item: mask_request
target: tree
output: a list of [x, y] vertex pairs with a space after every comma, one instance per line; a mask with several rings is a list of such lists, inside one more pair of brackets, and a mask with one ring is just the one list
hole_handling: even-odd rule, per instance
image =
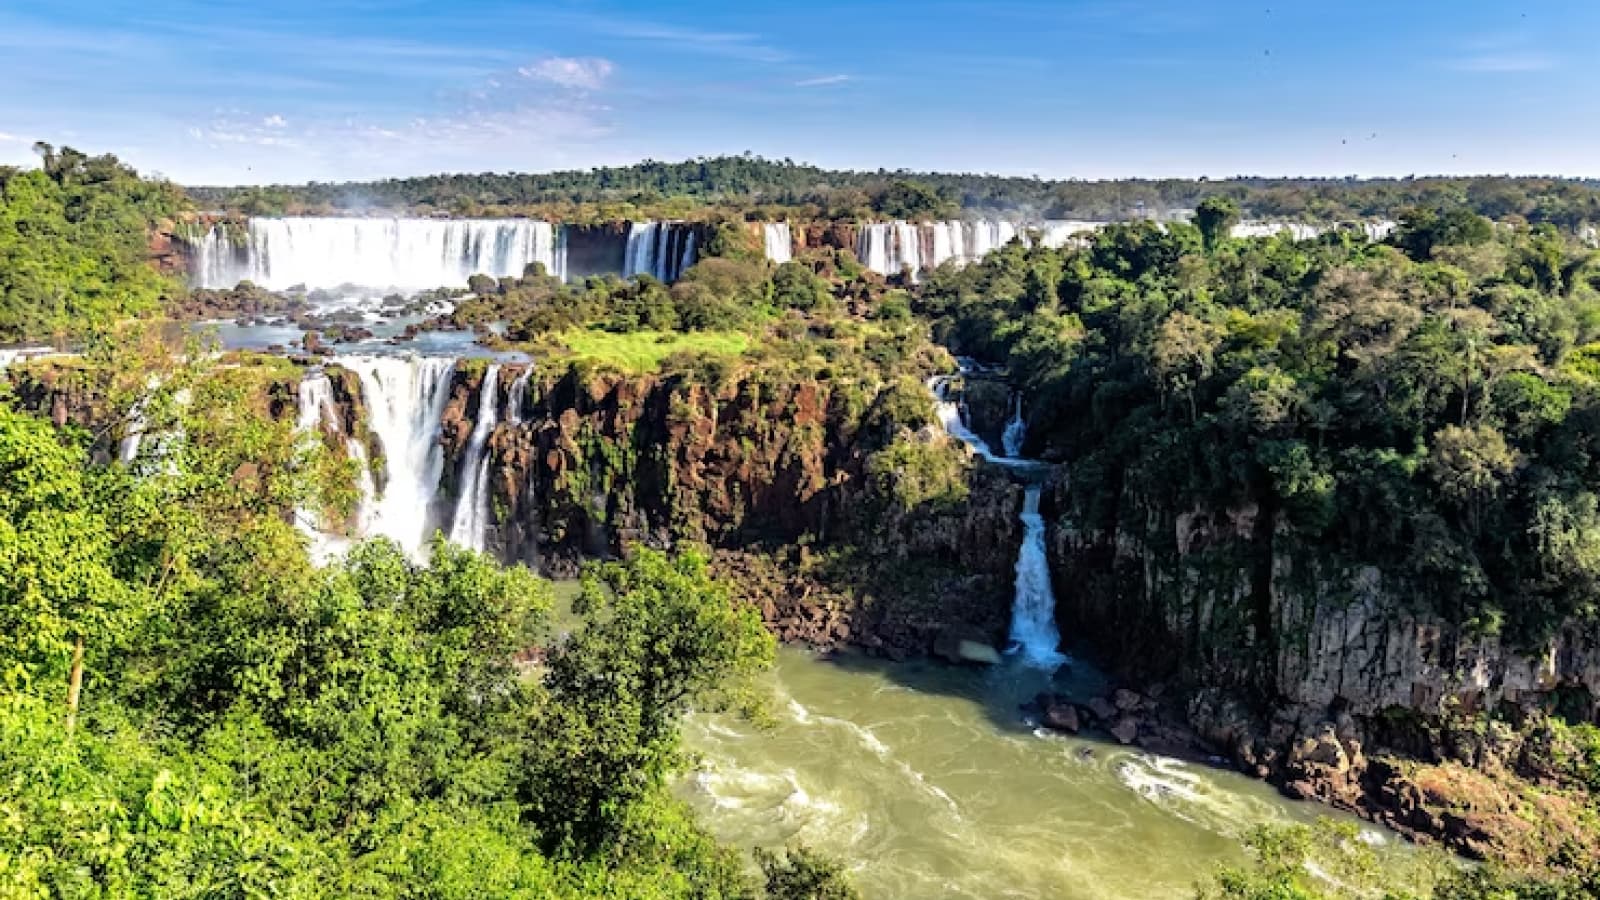
[[942, 196], [936, 189], [922, 182], [909, 180], [895, 180], [877, 193], [872, 200], [874, 210], [885, 217], [909, 221], [929, 221], [951, 217], [955, 212], [955, 205]]
[[1231, 198], [1219, 195], [1209, 197], [1199, 203], [1195, 211], [1194, 222], [1201, 232], [1204, 245], [1208, 252], [1214, 250], [1218, 244], [1229, 236], [1232, 228], [1239, 221], [1240, 211], [1237, 202]]
[[675, 558], [639, 547], [626, 562], [591, 566], [585, 573], [583, 592], [574, 608], [590, 622], [551, 652], [545, 684], [551, 699], [538, 727], [542, 739], [528, 748], [526, 796], [535, 802], [537, 819], [548, 843], [591, 853], [622, 835], [631, 807], [661, 789], [667, 776], [679, 765], [677, 722], [689, 709], [754, 708], [755, 697], [749, 678], [771, 664], [775, 646], [754, 608], [734, 604], [729, 586], [711, 578], [705, 558], [691, 551]]
[[93, 476], [81, 450], [62, 445], [47, 424], [0, 406], [0, 669], [18, 665], [43, 682], [62, 685], [69, 732], [79, 710], [86, 654], [117, 639], [137, 613], [141, 593], [120, 581], [113, 568], [112, 533], [103, 511], [92, 506], [93, 492], [85, 481]]
[[860, 900], [861, 895], [850, 883], [842, 867], [838, 862], [802, 845], [789, 847], [782, 855], [756, 847], [754, 855], [765, 877], [766, 896], [771, 900]]
[[1156, 373], [1170, 389], [1183, 393], [1187, 398], [1192, 422], [1198, 422], [1198, 411], [1195, 398], [1195, 388], [1211, 375], [1215, 362], [1215, 353], [1222, 340], [1223, 332], [1221, 328], [1201, 320], [1185, 312], [1179, 311], [1172, 314], [1160, 326], [1152, 351], [1152, 363]]

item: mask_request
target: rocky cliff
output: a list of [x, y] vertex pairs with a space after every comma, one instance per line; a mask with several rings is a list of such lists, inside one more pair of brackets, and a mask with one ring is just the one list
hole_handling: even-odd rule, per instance
[[[844, 382], [787, 376], [760, 367], [719, 378], [704, 374], [628, 375], [575, 368], [547, 371], [501, 366], [493, 402], [498, 422], [488, 438], [491, 519], [484, 544], [506, 561], [526, 561], [556, 575], [571, 575], [583, 559], [622, 554], [631, 543], [663, 547], [689, 542], [717, 547], [724, 571], [738, 576], [782, 638], [822, 646], [856, 643], [893, 655], [928, 653], [941, 637], [957, 633], [993, 644], [1002, 641], [1009, 612], [1012, 572], [1021, 535], [1017, 515], [1022, 493], [1001, 474], [972, 466], [963, 449], [930, 426], [904, 427], [886, 410], [891, 392]], [[895, 439], [956, 459], [964, 502], [900, 502], [888, 496], [899, 473], [891, 468], [868, 477], [869, 461]], [[483, 399], [483, 364], [458, 364], [439, 432], [446, 458], [443, 493], [454, 494], [465, 478], [465, 455]]]
[[1091, 532], [1078, 528], [1065, 484], [1058, 484], [1046, 513], [1062, 633], [1076, 635], [1128, 683], [1175, 685], [1168, 712], [1245, 770], [1278, 783], [1286, 793], [1355, 810], [1418, 837], [1437, 838], [1474, 855], [1534, 857], [1569, 840], [1600, 841], [1589, 830], [1565, 828], [1565, 810], [1582, 807], [1582, 788], [1547, 774], [1553, 750], [1540, 735], [1551, 709], [1577, 719], [1600, 719], [1600, 633], [1593, 627], [1569, 622], [1540, 643], [1525, 647], [1468, 629], [1408, 603], [1405, 589], [1371, 566], [1340, 564], [1325, 548], [1303, 545], [1281, 521], [1256, 507], [1168, 515], [1125, 497], [1113, 528]]

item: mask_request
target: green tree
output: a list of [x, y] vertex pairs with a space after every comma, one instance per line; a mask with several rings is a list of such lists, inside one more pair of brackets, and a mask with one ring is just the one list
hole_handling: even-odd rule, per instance
[[1240, 218], [1240, 212], [1237, 202], [1231, 198], [1219, 195], [1206, 198], [1198, 204], [1195, 211], [1194, 222], [1199, 229], [1206, 249], [1211, 252], [1224, 240], [1228, 237], [1233, 226], [1237, 224]]
[[112, 530], [103, 511], [93, 505], [95, 493], [84, 481], [93, 476], [81, 450], [63, 445], [47, 424], [0, 406], [0, 669], [20, 665], [43, 683], [59, 687], [65, 699], [64, 711], [69, 732], [78, 714], [87, 652], [105, 648], [129, 627], [139, 612], [141, 592], [119, 581], [113, 568]]
[[804, 846], [796, 845], [780, 854], [758, 848], [753, 853], [765, 877], [766, 896], [771, 900], [860, 900], [861, 895], [850, 883], [844, 869], [838, 862]]
[[710, 577], [704, 557], [689, 552], [674, 558], [641, 547], [625, 562], [590, 567], [576, 608], [589, 622], [550, 653], [545, 684], [551, 698], [538, 729], [542, 739], [528, 748], [526, 797], [535, 801], [538, 821], [548, 840], [589, 853], [622, 835], [630, 807], [660, 790], [679, 763], [677, 722], [690, 709], [752, 708], [755, 698], [749, 678], [771, 664], [775, 648], [755, 609], [735, 604], [728, 586]]

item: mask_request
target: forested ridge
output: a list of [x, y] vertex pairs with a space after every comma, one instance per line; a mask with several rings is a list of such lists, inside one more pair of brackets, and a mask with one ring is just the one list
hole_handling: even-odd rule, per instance
[[1333, 235], [1311, 241], [1227, 238], [1225, 215], [1211, 227], [1130, 225], [1107, 228], [1084, 249], [1025, 249], [1015, 243], [975, 267], [935, 274], [918, 301], [956, 351], [1005, 362], [1034, 399], [1030, 439], [1064, 458], [1070, 466], [1074, 515], [1087, 527], [1108, 527], [1135, 502], [1166, 511], [1254, 506], [1280, 514], [1304, 552], [1378, 566], [1411, 601], [1481, 630], [1532, 643], [1572, 616], [1588, 620], [1600, 612], [1600, 566], [1592, 544], [1600, 535], [1600, 474], [1593, 449], [1600, 397], [1600, 254], [1547, 226], [1496, 231], [1485, 219], [1461, 211], [1407, 214], [1390, 244]]
[[188, 192], [201, 206], [262, 215], [323, 211], [407, 210], [464, 214], [505, 214], [518, 211], [563, 211], [582, 217], [581, 207], [608, 206], [686, 216], [705, 206], [725, 207], [766, 219], [929, 218], [967, 213], [1044, 218], [1114, 221], [1192, 210], [1208, 196], [1234, 199], [1248, 218], [1315, 223], [1397, 218], [1408, 207], [1463, 206], [1495, 220], [1511, 217], [1568, 228], [1600, 221], [1600, 183], [1576, 179], [1519, 177], [1287, 178], [1060, 180], [966, 173], [829, 170], [806, 164], [745, 155], [546, 173], [447, 174], [376, 181], [254, 187], [189, 187]]
[[181, 437], [138, 465], [90, 464], [106, 433], [56, 427], [13, 409], [0, 390], [0, 834], [0, 892], [9, 897], [248, 896], [299, 897], [852, 897], [833, 864], [797, 847], [760, 857], [770, 891], [737, 854], [706, 837], [667, 787], [685, 763], [677, 723], [687, 710], [760, 710], [752, 678], [772, 661], [773, 639], [693, 550], [669, 556], [648, 551], [588, 570], [571, 618], [556, 618], [550, 584], [521, 567], [506, 567], [438, 540], [420, 565], [383, 540], [366, 542], [329, 567], [313, 567], [291, 510], [349, 508], [354, 463], [272, 414], [273, 397], [293, 388], [296, 368], [273, 358], [176, 356], [121, 334], [53, 377], [90, 397], [111, 430], [139, 396], [141, 421]]
[[158, 312], [163, 299], [180, 293], [181, 286], [159, 274], [150, 264], [150, 239], [156, 228], [189, 208], [189, 201], [177, 187], [165, 181], [145, 179], [111, 155], [89, 156], [67, 147], [60, 150], [40, 144], [41, 166], [35, 169], [0, 167], [0, 342], [67, 336], [123, 317]]
[[[796, 847], [750, 860], [710, 839], [668, 789], [686, 765], [678, 724], [689, 710], [763, 711], [756, 679], [773, 657], [773, 638], [694, 547], [672, 555], [642, 549], [588, 568], [572, 619], [559, 618], [548, 581], [438, 541], [422, 565], [380, 539], [320, 568], [293, 522], [308, 509], [348, 518], [358, 473], [339, 443], [296, 434], [290, 413], [301, 365], [279, 357], [171, 351], [138, 324], [178, 289], [147, 264], [150, 231], [187, 207], [171, 184], [144, 181], [114, 159], [48, 150], [40, 171], [0, 170], [0, 337], [81, 335], [84, 356], [46, 365], [54, 389], [93, 408], [96, 431], [44, 421], [0, 388], [0, 865], [0, 883], [17, 896], [793, 897], [852, 897], [836, 864]], [[704, 258], [675, 284], [601, 276], [566, 285], [533, 265], [521, 277], [472, 279], [473, 296], [439, 322], [584, 372], [655, 374], [715, 386], [740, 365], [762, 369], [755, 393], [800, 381], [827, 382], [869, 451], [862, 469], [884, 501], [903, 508], [960, 506], [974, 465], [954, 444], [937, 442], [922, 374], [947, 357], [928, 341], [1001, 365], [1026, 398], [1029, 455], [1059, 463], [1069, 474], [1055, 519], [1091, 534], [1251, 507], [1267, 524], [1227, 569], [1257, 574], [1280, 553], [1338, 570], [1372, 566], [1388, 584], [1387, 601], [1529, 649], [1567, 623], [1592, 629], [1600, 613], [1600, 258], [1569, 226], [1591, 219], [1576, 181], [1419, 182], [1371, 183], [1401, 222], [1385, 242], [1338, 230], [1311, 241], [1227, 236], [1253, 195], [1182, 195], [1198, 209], [1194, 224], [1121, 223], [1059, 250], [1011, 243], [976, 265], [932, 271], [921, 283], [865, 271], [849, 249], [810, 249], [771, 265], [748, 228], [714, 224]], [[1525, 876], [1493, 867], [1387, 882], [1346, 832], [1262, 832], [1251, 839], [1261, 866], [1231, 870], [1201, 889], [1205, 897], [1595, 897], [1596, 867], [1580, 850], [1595, 833], [1600, 747], [1591, 697], [1557, 693], [1528, 754], [1542, 786], [1583, 800], [1570, 836]], [[911, 216], [968, 202], [950, 182], [864, 174], [852, 202], [880, 215]], [[146, 433], [183, 436], [128, 465], [108, 461], [107, 445], [137, 417]], [[1226, 666], [1263, 666], [1272, 634], [1254, 621], [1224, 635]], [[714, 202], [761, 193], [769, 163], [747, 159], [717, 179]], [[637, 189], [627, 174], [599, 189], [572, 174], [566, 198]], [[1491, 223], [1486, 185], [1518, 188]], [[649, 177], [673, 188], [691, 175], [666, 166]], [[840, 194], [791, 195], [823, 212]]]

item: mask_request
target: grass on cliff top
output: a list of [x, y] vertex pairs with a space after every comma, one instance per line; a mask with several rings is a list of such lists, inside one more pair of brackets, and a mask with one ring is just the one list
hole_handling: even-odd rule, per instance
[[620, 333], [583, 329], [571, 329], [555, 335], [555, 341], [576, 357], [599, 365], [610, 366], [631, 373], [650, 373], [658, 370], [667, 357], [680, 353], [692, 353], [716, 356], [739, 356], [753, 344], [750, 335], [736, 331], [672, 332], [643, 330], [627, 333]]

